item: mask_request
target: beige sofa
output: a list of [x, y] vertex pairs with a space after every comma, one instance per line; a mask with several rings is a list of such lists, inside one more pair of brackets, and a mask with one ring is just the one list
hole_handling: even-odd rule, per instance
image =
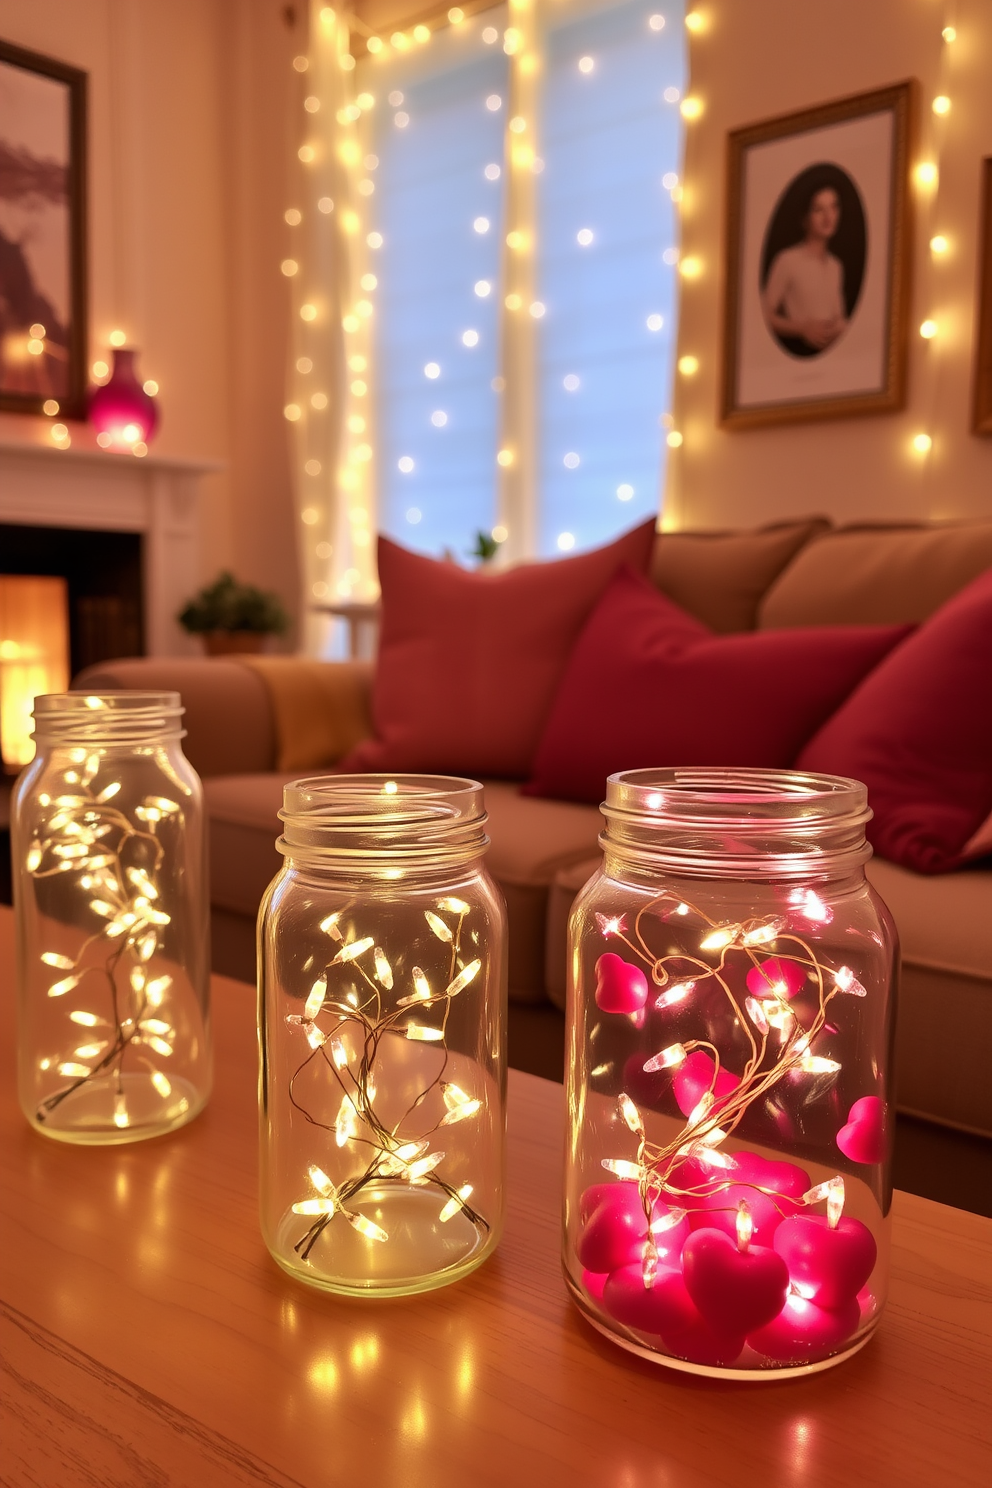
[[[729, 534], [662, 534], [657, 540], [651, 575], [660, 589], [719, 631], [826, 624], [920, 622], [973, 577], [992, 566], [992, 523], [834, 529], [816, 518], [757, 532]], [[273, 706], [273, 676], [234, 661], [143, 659], [101, 664], [78, 677], [75, 686], [178, 689], [186, 706], [187, 753], [204, 780], [210, 826], [213, 961], [216, 969], [248, 981], [254, 978], [254, 920], [261, 893], [282, 862], [274, 847], [284, 782], [334, 764], [334, 757], [301, 761], [295, 739], [286, 737], [286, 709]], [[895, 916], [903, 948], [897, 1046], [899, 1110], [951, 1127], [992, 1137], [992, 870], [985, 866], [930, 879], [875, 858], [867, 873]], [[486, 782], [491, 842], [489, 866], [507, 898], [510, 923], [511, 1058], [524, 1067], [554, 1076], [561, 1067], [566, 921], [573, 897], [597, 864], [601, 819], [595, 807], [522, 797], [515, 782]], [[358, 663], [326, 663], [314, 682], [313, 709], [333, 707], [335, 693], [347, 722], [335, 756], [368, 718], [372, 666]], [[940, 1028], [967, 1032], [942, 1040]]]

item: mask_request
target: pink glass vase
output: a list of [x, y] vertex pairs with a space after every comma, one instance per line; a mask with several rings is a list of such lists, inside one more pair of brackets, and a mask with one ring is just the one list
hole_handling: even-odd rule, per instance
[[892, 920], [864, 877], [866, 790], [856, 781], [781, 771], [697, 769], [631, 771], [607, 781], [603, 867], [581, 891], [571, 914], [567, 1107], [571, 1117], [566, 1179], [564, 1274], [575, 1301], [592, 1324], [628, 1350], [677, 1369], [732, 1378], [782, 1378], [837, 1364], [868, 1341], [884, 1305], [887, 1267], [892, 1094], [889, 1061], [897, 948]]
[[113, 362], [110, 379], [91, 393], [89, 414], [90, 420], [97, 432], [97, 441], [103, 448], [121, 451], [142, 452], [154, 433], [158, 423], [158, 409], [156, 401], [143, 387], [138, 377], [136, 365], [137, 351], [133, 348], [117, 348], [112, 351]]

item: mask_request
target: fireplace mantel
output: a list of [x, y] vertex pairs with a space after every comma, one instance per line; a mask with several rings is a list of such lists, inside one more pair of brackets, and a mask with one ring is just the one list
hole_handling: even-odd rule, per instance
[[201, 477], [224, 468], [220, 464], [155, 456], [137, 457], [100, 451], [65, 449], [0, 440], [0, 523], [137, 533], [142, 534], [146, 650], [151, 655], [184, 655], [197, 649], [173, 618], [197, 585], [199, 574], [199, 502]]

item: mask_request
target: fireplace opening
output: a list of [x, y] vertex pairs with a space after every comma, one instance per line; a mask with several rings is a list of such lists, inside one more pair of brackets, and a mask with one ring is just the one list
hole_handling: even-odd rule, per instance
[[86, 667], [113, 658], [143, 655], [142, 534], [0, 524], [0, 575], [56, 576], [66, 581], [68, 596], [70, 671], [73, 676]]

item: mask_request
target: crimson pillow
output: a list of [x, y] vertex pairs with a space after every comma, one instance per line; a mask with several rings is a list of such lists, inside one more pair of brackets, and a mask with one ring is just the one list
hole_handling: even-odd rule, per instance
[[607, 776], [615, 771], [655, 766], [790, 766], [804, 743], [859, 682], [909, 630], [908, 626], [815, 628], [716, 635], [629, 569], [612, 581], [584, 629], [568, 663], [525, 793], [599, 803]]
[[874, 816], [867, 833], [879, 855], [921, 873], [940, 873], [989, 851], [992, 843], [976, 835], [992, 809], [992, 573], [989, 569], [946, 603], [869, 675], [803, 750], [798, 763], [805, 768], [855, 776], [867, 784]]
[[378, 558], [382, 598], [382, 627], [372, 703], [375, 738], [360, 743], [338, 766], [347, 771], [430, 771], [523, 779], [527, 776], [561, 673], [582, 626], [613, 574], [626, 563], [644, 572], [653, 546], [655, 525], [652, 519], [609, 545], [571, 558], [523, 565], [496, 573], [469, 571], [413, 553], [384, 538], [379, 539]]

